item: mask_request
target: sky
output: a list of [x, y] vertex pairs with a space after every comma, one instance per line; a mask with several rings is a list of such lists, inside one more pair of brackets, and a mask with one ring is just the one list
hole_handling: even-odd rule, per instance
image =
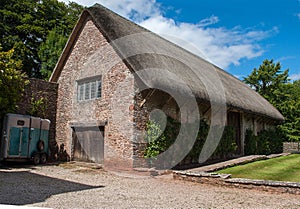
[[[186, 1], [180, 0], [72, 0], [82, 6], [93, 6], [96, 2], [100, 4], [171, 41], [175, 42], [180, 45], [202, 57], [232, 74], [240, 79], [249, 75], [254, 69], [259, 67], [265, 59], [272, 59], [276, 62], [281, 62], [282, 70], [289, 69], [290, 80], [300, 79], [300, 0], [274, 0], [272, 1], [264, 0], [190, 0]], [[69, 0], [59, 0], [67, 3]]]

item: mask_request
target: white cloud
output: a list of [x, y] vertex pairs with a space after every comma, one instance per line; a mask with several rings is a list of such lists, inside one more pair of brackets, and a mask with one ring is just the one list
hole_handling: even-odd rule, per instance
[[146, 18], [153, 16], [159, 15], [161, 12], [159, 8], [159, 4], [157, 4], [155, 0], [98, 0], [99, 3], [121, 15], [126, 17], [132, 19], [137, 22], [141, 21]]
[[216, 23], [219, 22], [219, 18], [218, 17], [213, 15], [214, 16], [212, 16], [208, 18], [206, 18], [200, 21], [198, 25], [204, 27], [204, 26], [208, 26]]
[[299, 80], [300, 78], [300, 73], [295, 74], [290, 75], [289, 79], [290, 78], [292, 80]]
[[300, 13], [298, 13], [297, 16], [300, 20]]
[[251, 59], [262, 55], [264, 51], [258, 42], [268, 37], [273, 34], [278, 32], [278, 28], [274, 28], [268, 31], [259, 30], [250, 28], [244, 29], [238, 26], [230, 29], [222, 27], [214, 27], [212, 26], [220, 20], [217, 16], [212, 16], [202, 20], [196, 24], [181, 22], [175, 22], [172, 18], [168, 18], [164, 16], [159, 4], [154, 0], [74, 0], [78, 3], [83, 5], [90, 6], [97, 2], [123, 16], [132, 20], [146, 28], [170, 40], [200, 56], [223, 68], [228, 68], [231, 64], [235, 65], [239, 65], [241, 59]]
[[[207, 27], [208, 23], [212, 24], [216, 22], [212, 21], [202, 21], [198, 24], [184, 23], [177, 23], [172, 19], [163, 17], [162, 15], [158, 15], [149, 18], [139, 23], [146, 28], [159, 34], [167, 39], [171, 36], [176, 37], [176, 40], [170, 40], [206, 59], [223, 68], [228, 68], [231, 64], [238, 65], [240, 64], [240, 60], [244, 58], [249, 59], [263, 55], [264, 50], [256, 43], [259, 41], [269, 36], [274, 32], [274, 29], [269, 31], [249, 30], [244, 30], [238, 27], [232, 29]], [[190, 44], [186, 47], [182, 45], [180, 39], [184, 40]], [[193, 46], [199, 50], [190, 49], [190, 46]], [[207, 23], [204, 28], [203, 26], [203, 22]]]
[[160, 14], [159, 4], [154, 0], [58, 0], [67, 3], [70, 1], [73, 1], [81, 5], [87, 6], [91, 6], [97, 3], [98, 3], [106, 7], [124, 17], [132, 19], [135, 21], [140, 21], [145, 18], [155, 15]]

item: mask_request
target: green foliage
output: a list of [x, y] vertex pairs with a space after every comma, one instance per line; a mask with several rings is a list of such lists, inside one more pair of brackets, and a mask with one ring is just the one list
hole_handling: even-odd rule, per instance
[[278, 90], [279, 86], [288, 82], [288, 69], [283, 72], [281, 70], [281, 66], [279, 62], [275, 64], [272, 60], [264, 60], [262, 65], [260, 65], [259, 69], [254, 68], [252, 72], [248, 77], [244, 78], [244, 82], [249, 85], [253, 88], [261, 95], [267, 99], [267, 100], [272, 101], [274, 97], [274, 91]]
[[235, 132], [232, 126], [226, 126], [223, 133], [222, 137], [218, 146], [215, 151], [213, 155], [214, 158], [219, 158], [224, 159], [232, 157], [232, 155], [236, 152], [238, 147], [237, 146], [235, 139]]
[[267, 129], [269, 130], [264, 130], [260, 132], [259, 132], [257, 136], [255, 136], [251, 130], [247, 130], [246, 132], [245, 139], [245, 154], [248, 155], [258, 154], [259, 155], [267, 155], [277, 153], [281, 153], [282, 151], [282, 135], [278, 129]]
[[167, 118], [167, 122], [165, 130], [162, 130], [162, 129], [159, 124], [151, 120], [147, 123], [146, 128], [146, 140], [148, 143], [144, 156], [147, 158], [155, 157], [161, 153], [167, 150], [174, 142], [175, 141], [180, 128], [180, 123], [171, 118]]
[[[146, 138], [148, 145], [145, 151], [144, 155], [146, 158], [150, 158], [154, 157], [167, 150], [175, 141], [179, 132], [181, 124], [177, 121], [169, 117], [167, 119], [167, 124], [164, 132], [157, 123], [151, 121], [147, 123], [147, 133]], [[224, 159], [231, 156], [235, 154], [237, 147], [235, 140], [235, 134], [233, 128], [229, 126], [225, 128], [223, 135], [217, 148], [212, 157], [214, 159]], [[197, 137], [193, 146], [188, 154], [183, 161], [189, 160], [189, 163], [197, 163], [199, 156], [201, 152], [209, 131], [209, 126], [205, 120], [201, 120], [199, 125], [199, 129]]]
[[56, 64], [67, 41], [67, 37], [62, 34], [58, 33], [56, 28], [54, 28], [54, 29], [50, 31], [46, 39], [46, 41], [42, 43], [38, 52], [38, 54], [42, 62], [41, 73], [44, 78], [49, 79]]
[[151, 120], [146, 124], [147, 131], [146, 135], [146, 139], [149, 145], [146, 149], [145, 151], [145, 155], [144, 156], [148, 158], [154, 157], [158, 155], [166, 149], [166, 137], [162, 134], [163, 132], [161, 129], [160, 125]]
[[31, 108], [28, 114], [39, 117], [46, 118], [46, 110], [48, 106], [48, 102], [47, 98], [42, 97], [40, 98], [35, 98], [34, 94], [33, 97], [31, 99]]
[[25, 86], [28, 82], [26, 75], [20, 71], [22, 67], [21, 61], [13, 59], [14, 50], [12, 49], [6, 52], [1, 51], [1, 45], [0, 48], [0, 105], [1, 103], [0, 110], [0, 119], [3, 118], [4, 114], [15, 111], [17, 107], [17, 104], [21, 96]]
[[283, 138], [288, 141], [300, 141], [300, 81], [289, 82], [288, 75], [288, 69], [282, 72], [280, 63], [274, 64], [272, 60], [265, 60], [261, 66], [257, 69], [255, 68], [251, 74], [246, 78], [244, 78], [244, 82], [254, 89], [271, 103], [275, 107], [281, 112], [285, 119], [284, 123], [277, 126], [278, 130], [282, 133]]
[[[22, 71], [26, 73], [30, 77], [35, 77], [42, 78], [41, 67], [48, 60], [42, 59], [39, 55], [40, 47], [47, 39], [49, 32], [56, 28], [58, 34], [64, 37], [66, 40], [73, 28], [83, 8], [83, 7], [73, 2], [72, 2], [67, 5], [65, 3], [54, 0], [39, 0], [35, 1], [29, 0], [1, 0], [0, 7], [0, 43], [5, 51], [7, 51], [12, 48], [15, 48], [14, 59], [22, 61], [23, 65]], [[57, 58], [48, 57], [51, 61]], [[52, 55], [50, 52], [48, 55]]]
[[300, 82], [299, 80], [297, 81], [292, 82], [294, 83], [289, 83], [284, 85], [279, 89], [278, 90], [277, 95], [277, 99], [276, 104], [274, 101], [274, 106], [278, 108], [285, 118], [285, 119], [284, 123], [278, 126], [279, 130], [283, 133], [284, 138], [289, 141], [299, 141], [300, 139]]
[[257, 152], [257, 136], [254, 135], [252, 130], [248, 129], [246, 130], [245, 139], [245, 143], [244, 147], [245, 155], [259, 154]]
[[193, 147], [189, 153], [186, 157], [186, 158], [191, 160], [193, 162], [197, 162], [200, 154], [202, 150], [204, 144], [208, 134], [209, 129], [209, 125], [207, 124], [205, 120], [201, 120], [199, 126], [199, 130], [197, 136], [197, 137], [193, 146]]

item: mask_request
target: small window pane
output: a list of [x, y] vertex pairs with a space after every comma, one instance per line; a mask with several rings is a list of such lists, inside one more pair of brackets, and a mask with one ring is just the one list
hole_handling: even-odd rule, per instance
[[89, 100], [90, 98], [90, 83], [85, 83], [85, 100]]
[[78, 97], [79, 101], [82, 101], [84, 98], [84, 85], [83, 84], [79, 85], [78, 89], [79, 87], [79, 93]]
[[91, 99], [97, 98], [96, 97], [96, 81], [90, 83], [91, 93]]

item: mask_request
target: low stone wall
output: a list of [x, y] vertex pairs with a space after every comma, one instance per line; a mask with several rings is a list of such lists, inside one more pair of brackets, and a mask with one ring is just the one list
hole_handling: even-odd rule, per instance
[[283, 152], [286, 153], [300, 152], [300, 142], [284, 142], [283, 145]]
[[226, 175], [227, 174], [202, 173], [195, 173], [180, 171], [174, 171], [173, 174], [173, 178], [177, 180], [184, 180], [189, 181], [206, 184], [210, 184], [214, 185], [230, 187], [235, 188], [250, 189], [254, 189], [262, 191], [281, 193], [300, 194], [300, 183], [292, 182], [271, 181], [267, 180], [256, 180], [246, 179], [234, 178], [230, 178], [230, 174]]

